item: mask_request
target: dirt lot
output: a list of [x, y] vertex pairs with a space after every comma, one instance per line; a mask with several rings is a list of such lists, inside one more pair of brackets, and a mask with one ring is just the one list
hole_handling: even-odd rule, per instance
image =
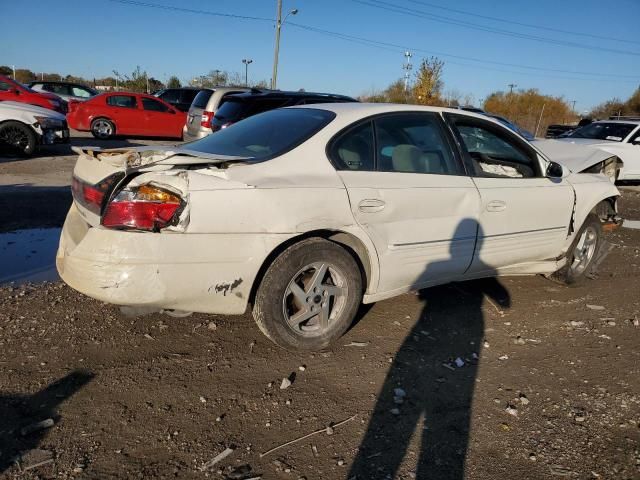
[[[608, 237], [614, 247], [595, 279], [572, 289], [538, 277], [469, 282], [435, 288], [382, 302], [363, 310], [358, 322], [334, 349], [316, 354], [291, 354], [278, 349], [261, 335], [249, 314], [239, 317], [195, 315], [181, 319], [155, 314], [136, 319], [124, 316], [114, 307], [87, 298], [58, 283], [0, 288], [0, 477], [17, 478], [217, 478], [310, 479], [505, 479], [509, 478], [640, 479], [640, 230], [622, 229]], [[69, 200], [63, 179], [69, 175], [73, 160], [62, 150], [57, 156], [17, 162], [0, 160], [0, 229], [60, 225]], [[626, 190], [621, 213], [640, 221], [640, 193]], [[207, 470], [204, 464], [229, 447], [234, 452]], [[20, 429], [51, 418], [54, 426], [29, 432]], [[317, 434], [263, 456], [269, 449], [319, 430]], [[287, 389], [280, 389], [284, 377], [294, 381]], [[330, 430], [325, 427], [348, 419]]]

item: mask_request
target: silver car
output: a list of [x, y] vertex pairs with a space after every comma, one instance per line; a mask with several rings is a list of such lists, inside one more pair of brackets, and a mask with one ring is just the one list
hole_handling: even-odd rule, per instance
[[101, 92], [85, 85], [67, 82], [45, 81], [30, 82], [28, 86], [32, 89], [39, 92], [48, 92], [53, 93], [64, 99], [67, 102], [71, 100], [78, 101], [85, 101]]
[[183, 130], [185, 140], [189, 141], [202, 138], [212, 133], [211, 126], [211, 121], [215, 113], [224, 100], [229, 95], [250, 91], [250, 89], [245, 87], [215, 87], [201, 90], [194, 99], [189, 109], [185, 126]]

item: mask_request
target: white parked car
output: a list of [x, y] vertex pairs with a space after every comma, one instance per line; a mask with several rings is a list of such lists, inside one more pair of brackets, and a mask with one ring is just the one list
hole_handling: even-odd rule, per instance
[[349, 103], [315, 105], [274, 110], [251, 117], [203, 139], [174, 149], [154, 147], [116, 150], [80, 149], [73, 182], [74, 202], [65, 221], [57, 257], [58, 273], [70, 286], [94, 298], [142, 312], [165, 310], [177, 314], [190, 311], [224, 314], [242, 314], [250, 304], [258, 327], [277, 344], [290, 349], [318, 349], [326, 347], [348, 329], [361, 302], [369, 303], [445, 282], [500, 275], [556, 274], [570, 283], [582, 279], [591, 270], [602, 242], [602, 230], [619, 222], [616, 212], [617, 189], [602, 174], [572, 174], [502, 125], [484, 116], [457, 110], [417, 106]]
[[605, 121], [597, 121], [577, 129], [566, 137], [556, 139], [558, 141], [581, 145], [605, 151], [620, 158], [623, 164], [618, 175], [618, 180], [640, 180], [640, 121], [620, 120], [607, 120]]
[[49, 145], [69, 142], [69, 131], [65, 116], [52, 110], [20, 102], [2, 101], [0, 105], [0, 150], [6, 149], [22, 155], [31, 155], [36, 152], [40, 145]]

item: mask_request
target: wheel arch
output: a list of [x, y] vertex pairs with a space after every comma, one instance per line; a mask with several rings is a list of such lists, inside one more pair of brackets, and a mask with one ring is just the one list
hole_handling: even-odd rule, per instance
[[617, 202], [621, 195], [613, 185], [610, 185], [616, 193], [609, 191], [607, 195], [592, 196], [587, 203], [583, 201], [581, 206], [576, 205], [573, 221], [574, 228], [570, 235], [566, 239], [563, 251], [566, 254], [574, 239], [587, 218], [589, 214], [593, 213], [597, 215], [603, 223], [613, 216], [617, 215]]
[[293, 245], [310, 238], [322, 238], [340, 245], [351, 254], [358, 265], [365, 287], [365, 291], [373, 289], [377, 282], [379, 276], [377, 255], [371, 242], [369, 246], [365, 243], [368, 239], [364, 240], [352, 232], [342, 230], [330, 229], [316, 229], [292, 237], [276, 246], [266, 257], [262, 263], [254, 280], [249, 296], [248, 303], [253, 306], [257, 290], [268, 268], [281, 253]]

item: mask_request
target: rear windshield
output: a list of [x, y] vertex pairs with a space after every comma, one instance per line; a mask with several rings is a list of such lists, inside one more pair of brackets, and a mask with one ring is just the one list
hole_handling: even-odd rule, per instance
[[635, 129], [637, 125], [633, 124], [598, 122], [587, 125], [576, 130], [567, 137], [572, 138], [580, 138], [606, 140], [621, 142]]
[[208, 101], [213, 93], [213, 90], [202, 90], [197, 94], [192, 103], [192, 106], [198, 108], [206, 109]]
[[227, 97], [226, 101], [221, 105], [215, 114], [216, 119], [228, 121], [232, 121], [240, 117], [247, 105], [246, 102], [241, 101], [232, 99]]
[[267, 160], [285, 153], [308, 139], [323, 128], [335, 118], [335, 113], [318, 109], [294, 108], [273, 110], [256, 115], [201, 139], [184, 145], [184, 149], [213, 154], [247, 157], [255, 161]]

